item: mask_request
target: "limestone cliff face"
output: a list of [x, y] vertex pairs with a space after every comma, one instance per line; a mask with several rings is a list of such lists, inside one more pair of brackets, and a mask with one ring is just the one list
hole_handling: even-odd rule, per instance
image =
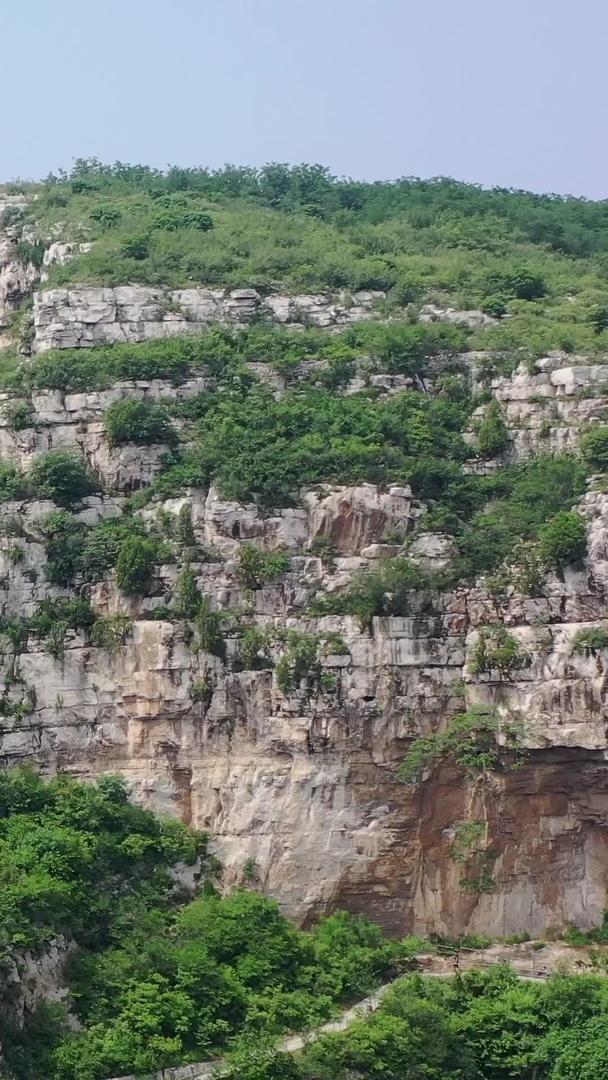
[[[579, 507], [588, 525], [589, 556], [585, 570], [549, 578], [540, 596], [519, 595], [512, 587], [499, 599], [478, 586], [418, 599], [408, 617], [375, 619], [367, 631], [352, 617], [306, 615], [308, 602], [320, 587], [329, 592], [346, 588], [355, 572], [403, 550], [386, 539], [412, 536], [425, 512], [407, 487], [362, 486], [303, 491], [300, 505], [265, 516], [255, 507], [228, 502], [212, 487], [146, 507], [145, 519], [168, 522], [188, 507], [196, 541], [207, 549], [207, 559], [193, 565], [199, 586], [218, 608], [244, 611], [261, 628], [299, 629], [327, 643], [321, 659], [325, 678], [305, 680], [293, 691], [281, 690], [273, 666], [248, 671], [242, 664], [239, 633], [227, 629], [227, 661], [193, 650], [181, 623], [170, 616], [179, 564], [160, 566], [150, 596], [129, 601], [110, 579], [92, 588], [91, 601], [98, 616], [124, 612], [133, 618], [132, 632], [113, 649], [97, 647], [85, 633], [69, 633], [63, 658], [54, 659], [34, 637], [17, 656], [6, 648], [0, 666], [4, 705], [0, 719], [0, 763], [31, 762], [47, 773], [62, 769], [84, 778], [115, 771], [127, 776], [135, 798], [211, 831], [227, 885], [250, 880], [279, 898], [286, 912], [303, 923], [338, 905], [372, 914], [392, 930], [531, 932], [572, 919], [584, 927], [598, 923], [607, 904], [608, 826], [607, 651], [574, 651], [577, 630], [606, 624], [608, 577], [608, 495], [592, 485]], [[34, 350], [147, 339], [194, 331], [214, 320], [240, 325], [260, 313], [284, 323], [335, 326], [378, 315], [379, 294], [359, 294], [349, 303], [335, 297], [262, 298], [253, 290], [75, 289], [37, 293], [34, 310]], [[204, 375], [176, 386], [160, 382], [121, 383], [106, 391], [77, 394], [37, 393], [31, 398], [32, 426], [13, 431], [5, 395], [0, 401], [0, 457], [28, 468], [37, 453], [56, 447], [78, 447], [112, 496], [88, 498], [79, 513], [88, 524], [119, 513], [126, 494], [154, 479], [166, 446], [110, 448], [102, 421], [107, 406], [123, 397], [187, 398], [210, 385]], [[520, 460], [534, 452], [575, 448], [582, 424], [606, 418], [608, 367], [555, 353], [532, 376], [523, 369], [493, 381], [492, 392], [503, 404], [512, 440], [506, 459]], [[417, 789], [398, 783], [395, 772], [413, 738], [440, 729], [459, 711], [481, 703], [493, 706], [504, 724], [523, 718], [529, 754], [517, 769], [497, 773], [483, 786], [446, 767]], [[45, 548], [39, 522], [52, 503], [4, 503], [0, 508], [0, 614], [29, 615], [41, 599], [63, 594], [45, 579]], [[453, 857], [455, 830], [464, 819], [482, 820], [492, 860], [492, 886], [486, 890], [462, 889], [462, 867]], [[506, 624], [531, 661], [519, 671], [472, 674], [472, 658], [481, 627], [497, 621]], [[290, 559], [279, 581], [250, 592], [238, 578], [238, 548], [251, 541], [268, 550], [283, 549]], [[433, 533], [416, 535], [408, 554], [428, 568], [444, 566], [450, 555], [449, 538]], [[30, 288], [36, 271], [22, 266], [11, 293], [12, 240], [0, 260], [0, 307], [6, 314], [19, 289]], [[423, 317], [483, 323], [484, 315], [427, 309]], [[411, 380], [376, 373], [378, 393], [393, 393]], [[281, 380], [261, 364], [251, 368], [280, 392]], [[475, 380], [478, 353], [462, 358]], [[319, 558], [319, 539], [332, 546], [333, 558]], [[287, 647], [277, 639], [271, 649], [276, 662]], [[71, 256], [59, 244], [47, 262]]]
[[147, 341], [199, 332], [212, 323], [239, 326], [260, 318], [290, 326], [343, 327], [361, 320], [376, 317], [377, 304], [386, 297], [383, 292], [361, 291], [347, 299], [343, 296], [311, 295], [288, 296], [277, 294], [264, 298], [253, 288], [231, 290], [198, 288], [174, 290], [136, 286], [125, 287], [52, 289], [37, 294], [34, 299], [34, 346], [37, 351], [59, 348], [88, 347], [101, 344]]
[[[576, 654], [572, 648], [576, 630], [605, 622], [608, 578], [608, 495], [591, 489], [579, 507], [588, 522], [590, 556], [586, 570], [550, 579], [541, 597], [507, 594], [500, 602], [477, 587], [428, 597], [408, 617], [375, 619], [368, 633], [352, 617], [307, 617], [306, 604], [317, 589], [342, 589], [356, 571], [400, 550], [382, 539], [396, 529], [408, 536], [425, 513], [407, 488], [365, 486], [304, 492], [301, 506], [264, 517], [257, 508], [224, 501], [214, 488], [146, 507], [148, 521], [190, 507], [195, 538], [211, 552], [210, 560], [194, 566], [199, 585], [220, 608], [249, 608], [258, 625], [293, 628], [345, 643], [324, 657], [324, 669], [336, 678], [282, 693], [274, 670], [240, 670], [238, 635], [227, 637], [227, 663], [191, 649], [178, 622], [153, 618], [154, 607], [171, 603], [179, 565], [161, 566], [151, 597], [128, 601], [110, 580], [92, 589], [92, 604], [99, 615], [128, 611], [134, 621], [129, 639], [111, 651], [94, 646], [83, 634], [70, 634], [63, 659], [55, 660], [32, 638], [20, 656], [4, 655], [5, 699], [19, 701], [34, 687], [35, 703], [27, 715], [1, 717], [0, 754], [3, 765], [29, 761], [49, 772], [59, 768], [87, 778], [109, 771], [126, 775], [136, 798], [212, 831], [227, 885], [250, 878], [281, 900], [286, 912], [304, 922], [337, 905], [369, 912], [395, 930], [430, 927], [452, 934], [466, 927], [503, 934], [573, 919], [586, 926], [597, 922], [606, 903], [605, 865], [608, 858], [606, 739], [606, 653]], [[18, 432], [0, 427], [0, 454], [25, 464], [44, 447], [79, 446], [115, 496], [89, 498], [80, 513], [88, 523], [119, 512], [124, 492], [153, 475], [161, 448], [109, 449], [103, 430], [102, 410], [121, 394], [192, 394], [195, 381], [177, 388], [161, 384], [120, 385], [105, 393], [36, 395], [32, 428]], [[466, 705], [490, 703], [504, 719], [525, 717], [530, 756], [521, 768], [495, 776], [491, 791], [478, 789], [447, 769], [417, 791], [396, 782], [396, 769], [414, 735], [435, 730]], [[53, 504], [3, 504], [3, 523], [21, 519], [21, 535], [0, 538], [2, 614], [30, 614], [42, 597], [61, 594], [44, 579], [45, 550], [37, 522]], [[461, 869], [450, 856], [455, 827], [470, 811], [487, 822], [493, 850], [493, 889], [476, 896], [460, 889]], [[500, 618], [533, 660], [519, 672], [471, 675], [471, 657], [480, 628]], [[236, 576], [238, 547], [252, 541], [267, 549], [283, 548], [291, 559], [279, 582], [248, 593]], [[415, 540], [411, 554], [431, 565], [446, 558], [446, 539], [429, 533]], [[578, 387], [582, 368], [552, 370], [552, 385]], [[321, 537], [337, 552], [329, 566], [311, 551]], [[518, 373], [512, 384], [521, 391], [525, 377]], [[495, 389], [509, 399], [505, 379]], [[539, 391], [530, 379], [530, 397]]]

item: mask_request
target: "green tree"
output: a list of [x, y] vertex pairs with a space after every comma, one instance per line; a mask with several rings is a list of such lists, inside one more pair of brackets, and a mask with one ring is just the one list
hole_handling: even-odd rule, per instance
[[505, 423], [500, 405], [497, 401], [493, 400], [488, 407], [478, 431], [478, 442], [480, 453], [485, 457], [493, 457], [503, 452], [508, 447], [510, 442], [508, 430]]
[[198, 586], [197, 578], [190, 564], [186, 563], [176, 581], [175, 594], [175, 611], [181, 617], [188, 619], [194, 619], [201, 607], [202, 595]]
[[135, 400], [127, 398], [112, 405], [107, 411], [104, 418], [107, 436], [111, 447], [131, 443], [143, 445], [162, 443], [173, 444], [176, 440], [176, 433], [169, 419], [166, 408], [161, 404], [147, 400]]
[[63, 506], [68, 506], [99, 490], [98, 483], [86, 468], [81, 456], [70, 451], [60, 450], [53, 450], [35, 461], [28, 477], [31, 488], [37, 497], [51, 499]]
[[129, 595], [145, 595], [150, 586], [157, 555], [157, 548], [153, 541], [142, 536], [132, 535], [125, 538], [121, 546], [116, 565], [116, 580], [122, 591]]
[[603, 425], [598, 425], [593, 427], [582, 435], [580, 442], [581, 451], [585, 462], [590, 469], [599, 472], [603, 472], [608, 470], [608, 427]]
[[557, 567], [580, 564], [584, 559], [587, 548], [587, 539], [585, 522], [578, 512], [564, 510], [559, 512], [539, 529], [540, 550], [541, 556]]

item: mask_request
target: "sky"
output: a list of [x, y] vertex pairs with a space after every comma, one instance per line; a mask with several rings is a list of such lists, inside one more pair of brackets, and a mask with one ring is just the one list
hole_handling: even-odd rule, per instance
[[447, 175], [488, 186], [497, 185], [608, 198], [608, 80], [604, 71], [608, 37], [608, 4], [603, 0], [300, 0], [32, 0], [19, 4], [5, 1], [0, 12], [3, 96], [0, 126], [0, 179], [38, 179], [84, 155], [165, 167], [169, 164], [220, 166], [226, 163], [260, 165], [269, 161], [323, 163], [336, 174], [365, 179]]

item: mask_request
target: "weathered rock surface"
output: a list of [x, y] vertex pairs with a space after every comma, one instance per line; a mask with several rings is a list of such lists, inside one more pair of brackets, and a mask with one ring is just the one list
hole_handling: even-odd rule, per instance
[[585, 358], [559, 354], [540, 361], [538, 365], [539, 370], [532, 374], [522, 364], [511, 377], [494, 379], [491, 384], [493, 396], [502, 404], [506, 422], [512, 436], [511, 460], [522, 460], [534, 453], [557, 453], [570, 452], [576, 448], [581, 435], [592, 423], [605, 422], [608, 415], [608, 364], [590, 364]]
[[288, 296], [275, 294], [264, 297], [254, 289], [223, 289], [195, 288], [172, 290], [140, 286], [100, 287], [79, 287], [51, 289], [36, 294], [34, 298], [34, 349], [39, 352], [54, 348], [74, 348], [121, 342], [139, 342], [200, 332], [212, 323], [244, 327], [255, 318], [265, 317], [278, 324], [296, 326], [341, 327], [375, 316], [377, 304], [386, 294], [379, 292], [358, 292], [351, 297], [322, 294]]
[[[99, 615], [129, 610], [134, 620], [131, 636], [113, 651], [94, 647], [83, 634], [70, 634], [63, 659], [54, 660], [35, 639], [17, 660], [21, 690], [6, 689], [8, 701], [34, 687], [36, 703], [29, 715], [1, 718], [0, 753], [4, 765], [29, 760], [47, 772], [60, 768], [86, 778], [112, 771], [127, 775], [136, 798], [212, 831], [227, 886], [243, 880], [246, 867], [255, 866], [258, 884], [279, 897], [287, 913], [305, 921], [337, 905], [370, 912], [394, 930], [429, 927], [451, 933], [466, 927], [503, 934], [573, 919], [587, 925], [597, 922], [605, 905], [608, 810], [606, 748], [606, 656], [575, 654], [572, 637], [581, 626], [604, 624], [608, 534], [608, 495], [591, 491], [582, 504], [589, 523], [591, 557], [587, 572], [550, 580], [542, 598], [508, 596], [497, 612], [496, 601], [477, 588], [439, 595], [406, 618], [375, 619], [369, 634], [351, 617], [310, 618], [303, 610], [317, 587], [341, 588], [358, 568], [373, 565], [385, 530], [398, 522], [407, 533], [420, 511], [405, 488], [383, 493], [368, 485], [308, 495], [304, 507], [264, 520], [256, 508], [223, 502], [213, 490], [163, 504], [169, 515], [190, 503], [196, 539], [220, 552], [213, 561], [195, 565], [200, 586], [220, 607], [240, 608], [252, 599], [236, 576], [235, 550], [249, 540], [271, 548], [283, 544], [293, 556], [281, 582], [256, 590], [253, 620], [261, 627], [284, 627], [344, 640], [323, 663], [332, 680], [282, 693], [273, 670], [240, 670], [238, 633], [228, 634], [228, 663], [191, 649], [178, 622], [150, 620], [155, 605], [172, 602], [177, 566], [162, 567], [151, 597], [128, 602], [110, 581], [93, 589], [92, 600]], [[495, 776], [490, 798], [448, 769], [418, 791], [396, 783], [395, 770], [413, 736], [430, 731], [467, 704], [490, 703], [505, 721], [523, 716], [531, 756], [520, 769]], [[3, 538], [0, 562], [4, 614], [28, 614], [51, 590], [44, 577], [44, 546], [35, 538], [36, 520], [51, 504], [27, 507], [23, 538]], [[492, 890], [477, 897], [459, 888], [461, 869], [450, 856], [454, 825], [471, 811], [488, 821], [495, 852]], [[501, 619], [533, 658], [530, 666], [505, 678], [499, 671], [472, 676], [469, 665], [479, 627]], [[331, 567], [307, 552], [318, 536], [331, 537], [337, 554]], [[117, 509], [111, 500], [90, 499], [83, 512], [89, 521]], [[16, 564], [9, 550], [16, 542], [25, 552]], [[4, 668], [14, 670], [15, 658], [5, 653]], [[24, 508], [7, 504], [9, 517]]]
[[[420, 598], [405, 617], [377, 619], [364, 631], [352, 616], [310, 617], [306, 607], [316, 591], [341, 592], [357, 574], [405, 551], [426, 570], [441, 570], [453, 555], [446, 536], [416, 532], [425, 511], [407, 487], [362, 485], [302, 492], [301, 504], [266, 516], [257, 507], [231, 503], [213, 488], [150, 504], [143, 513], [148, 522], [171, 522], [186, 506], [204, 559], [192, 562], [199, 586], [216, 607], [233, 613], [226, 629], [226, 662], [193, 648], [184, 624], [171, 616], [179, 562], [160, 567], [149, 597], [129, 601], [110, 579], [90, 589], [93, 607], [100, 616], [124, 612], [134, 620], [130, 634], [113, 649], [100, 648], [85, 633], [69, 633], [63, 657], [53, 658], [33, 636], [18, 657], [5, 646], [1, 662], [0, 763], [7, 765], [29, 761], [48, 774], [60, 768], [85, 778], [116, 771], [127, 777], [135, 798], [211, 831], [227, 887], [255, 873], [258, 885], [279, 898], [286, 912], [304, 923], [339, 905], [369, 913], [397, 932], [415, 929], [453, 934], [469, 929], [496, 935], [543, 928], [572, 920], [585, 927], [597, 924], [607, 903], [608, 825], [607, 650], [574, 650], [578, 630], [608, 625], [608, 495], [593, 487], [580, 503], [588, 527], [589, 557], [585, 570], [548, 578], [539, 597], [520, 595], [512, 589], [498, 600], [480, 586]], [[33, 349], [88, 347], [102, 343], [143, 341], [196, 332], [213, 322], [241, 326], [262, 315], [282, 324], [338, 327], [376, 316], [382, 295], [262, 297], [253, 289], [72, 288], [35, 294]], [[55, 447], [78, 448], [113, 496], [90, 498], [78, 513], [89, 524], [120, 511], [125, 494], [154, 479], [166, 446], [110, 448], [104, 430], [105, 409], [124, 396], [183, 400], [213, 385], [204, 374], [176, 387], [162, 382], [123, 382], [105, 391], [77, 394], [46, 392], [32, 396], [32, 426], [13, 431], [6, 395], [0, 398], [0, 457], [28, 469], [37, 454]], [[607, 419], [608, 366], [561, 354], [544, 358], [533, 375], [525, 369], [491, 380], [492, 393], [502, 405], [511, 440], [503, 460], [522, 460], [534, 452], [573, 451], [584, 428]], [[397, 768], [413, 738], [442, 728], [459, 710], [489, 704], [506, 726], [522, 722], [529, 753], [517, 769], [499, 771], [483, 786], [446, 766], [417, 790], [396, 782]], [[31, 615], [41, 599], [66, 592], [50, 586], [44, 572], [46, 552], [38, 521], [52, 503], [0, 505], [0, 615]], [[287, 646], [275, 637], [270, 661], [247, 670], [241, 660], [242, 625], [315, 634], [322, 646], [323, 679], [311, 678], [289, 692], [280, 688], [275, 667]], [[472, 661], [482, 626], [505, 624], [530, 660], [520, 671], [473, 673]], [[38, 270], [15, 260], [19, 229], [5, 231], [0, 249], [0, 330], [35, 281]], [[460, 822], [482, 821], [491, 857], [491, 878], [482, 888], [464, 889], [462, 867], [452, 854]], [[287, 552], [289, 567], [280, 579], [250, 593], [238, 576], [238, 552], [244, 543]], [[426, 306], [421, 318], [483, 326], [493, 321], [485, 314]], [[373, 372], [368, 381], [387, 395], [411, 385], [410, 377]], [[47, 251], [42, 270], [75, 254], [60, 238]], [[284, 385], [276, 370], [259, 362], [250, 369], [279, 393]], [[474, 379], [483, 377], [483, 354], [462, 358]], [[366, 380], [358, 371], [348, 392], [362, 390]]]
[[21, 214], [26, 202], [24, 196], [0, 194], [0, 349], [5, 347], [11, 342], [6, 332], [9, 326], [11, 314], [17, 310], [25, 299], [30, 296], [34, 285], [39, 278], [39, 272], [35, 266], [21, 257], [18, 250], [18, 243], [23, 237], [23, 224], [21, 220]]

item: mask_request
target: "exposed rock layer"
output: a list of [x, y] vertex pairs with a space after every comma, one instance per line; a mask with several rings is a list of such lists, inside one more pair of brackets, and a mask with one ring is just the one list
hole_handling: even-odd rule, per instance
[[[1, 763], [33, 762], [47, 773], [62, 768], [87, 778], [111, 771], [126, 775], [136, 798], [212, 831], [228, 885], [251, 878], [280, 899], [287, 913], [304, 922], [339, 905], [368, 912], [396, 931], [420, 929], [456, 934], [468, 929], [503, 935], [573, 920], [583, 926], [597, 924], [606, 905], [607, 823], [606, 652], [575, 652], [573, 638], [580, 628], [605, 624], [608, 577], [608, 495], [592, 488], [580, 504], [588, 525], [589, 555], [587, 570], [550, 578], [540, 597], [509, 594], [499, 601], [478, 587], [427, 597], [405, 618], [375, 619], [367, 632], [351, 617], [306, 617], [306, 605], [317, 589], [341, 590], [356, 572], [402, 550], [386, 539], [412, 536], [425, 511], [407, 488], [362, 486], [303, 493], [301, 506], [264, 517], [256, 507], [226, 502], [216, 490], [197, 491], [146, 510], [148, 520], [189, 507], [196, 539], [211, 555], [194, 566], [199, 585], [218, 607], [236, 609], [253, 603], [236, 573], [238, 548], [246, 542], [287, 550], [291, 563], [278, 582], [256, 590], [250, 619], [261, 627], [294, 628], [345, 643], [323, 657], [327, 679], [282, 693], [274, 669], [241, 670], [238, 632], [227, 635], [227, 662], [193, 651], [178, 620], [152, 618], [154, 608], [171, 603], [179, 565], [161, 566], [149, 598], [127, 601], [110, 580], [94, 588], [91, 599], [99, 616], [125, 611], [134, 619], [132, 634], [112, 651], [94, 646], [84, 634], [70, 634], [63, 659], [53, 659], [34, 638], [17, 658], [7, 650], [2, 660], [6, 707], [0, 720]], [[96, 288], [50, 289], [34, 297], [34, 350], [141, 341], [198, 331], [212, 322], [239, 326], [261, 316], [283, 324], [337, 327], [377, 315], [382, 294], [262, 298], [255, 290]], [[186, 398], [209, 385], [203, 376], [176, 387], [161, 383], [118, 384], [108, 391], [86, 394], [41, 393], [32, 397], [32, 427], [16, 432], [0, 417], [0, 456], [26, 467], [48, 447], [77, 446], [114, 496], [88, 499], [80, 512], [88, 524], [119, 512], [125, 494], [155, 477], [165, 447], [111, 449], [104, 434], [104, 411], [123, 396]], [[493, 394], [503, 405], [512, 440], [505, 459], [521, 460], [533, 452], [574, 449], [584, 425], [606, 419], [608, 367], [553, 355], [532, 376], [524, 369], [493, 381]], [[439, 728], [464, 706], [490, 704], [505, 722], [523, 719], [530, 755], [519, 769], [502, 771], [480, 786], [447, 767], [416, 790], [398, 784], [395, 771], [413, 737]], [[45, 550], [37, 521], [53, 504], [4, 504], [0, 557], [2, 615], [30, 615], [41, 598], [60, 593], [44, 578]], [[498, 620], [508, 626], [532, 660], [522, 671], [471, 675], [471, 659], [481, 627]], [[463, 868], [453, 857], [459, 822], [483, 821], [491, 857], [491, 882], [481, 890], [463, 888]], [[39, 274], [16, 259], [17, 230], [0, 249], [0, 312], [3, 329]], [[410, 555], [429, 568], [441, 567], [451, 557], [449, 540], [433, 534], [415, 538]], [[487, 316], [428, 307], [421, 316], [484, 326]], [[379, 392], [393, 393], [410, 380], [376, 373], [372, 377]], [[251, 367], [280, 392], [280, 377], [264, 365]], [[44, 265], [73, 255], [58, 243]], [[10, 709], [35, 689], [31, 711]], [[320, 539], [336, 552], [332, 561], [318, 557]], [[462, 360], [473, 374], [483, 358], [474, 353]]]
[[174, 290], [137, 286], [99, 288], [79, 286], [67, 289], [52, 289], [36, 294], [34, 301], [34, 347], [38, 352], [54, 348], [73, 348], [120, 342], [139, 342], [200, 332], [212, 323], [239, 326], [261, 318], [283, 325], [298, 326], [341, 327], [374, 316], [378, 302], [385, 297], [382, 292], [359, 292], [352, 296], [306, 295], [292, 296], [273, 294], [264, 298], [254, 289], [223, 289], [193, 288]]
[[[304, 608], [316, 589], [342, 589], [356, 572], [401, 549], [383, 541], [387, 533], [411, 534], [424, 512], [407, 488], [362, 486], [305, 493], [300, 507], [264, 517], [258, 509], [224, 501], [213, 488], [147, 508], [148, 520], [190, 506], [195, 538], [211, 552], [211, 560], [195, 565], [199, 586], [221, 607], [234, 609], [252, 602], [236, 574], [235, 556], [243, 542], [287, 550], [291, 563], [280, 581], [255, 591], [253, 619], [262, 627], [296, 628], [325, 637], [338, 634], [345, 644], [323, 661], [336, 685], [303, 684], [291, 693], [281, 693], [273, 670], [240, 670], [238, 634], [228, 635], [228, 663], [191, 650], [178, 621], [150, 619], [154, 607], [172, 601], [178, 565], [161, 567], [151, 597], [127, 602], [110, 580], [93, 589], [93, 605], [100, 615], [128, 610], [134, 620], [132, 635], [113, 651], [94, 647], [83, 634], [70, 634], [63, 660], [54, 660], [34, 638], [17, 660], [21, 690], [6, 689], [7, 700], [35, 687], [36, 703], [29, 715], [1, 718], [0, 755], [5, 765], [29, 760], [48, 772], [60, 768], [88, 778], [108, 771], [126, 774], [137, 798], [212, 831], [228, 885], [254, 874], [259, 885], [280, 898], [286, 912], [304, 922], [337, 905], [368, 912], [395, 931], [428, 928], [452, 934], [468, 928], [495, 934], [537, 929], [572, 919], [585, 926], [597, 923], [606, 904], [607, 803], [605, 653], [576, 654], [572, 639], [579, 628], [605, 622], [608, 573], [608, 495], [591, 490], [580, 505], [588, 523], [590, 556], [587, 570], [549, 579], [541, 597], [508, 594], [501, 602], [475, 587], [426, 598], [407, 618], [375, 619], [369, 634], [351, 617], [308, 618]], [[89, 499], [80, 514], [90, 523], [119, 511], [122, 497], [138, 477], [153, 475], [156, 448], [110, 451], [103, 431], [103, 408], [122, 393], [190, 394], [197, 383], [175, 388], [158, 384], [117, 387], [108, 393], [83, 395], [41, 394], [34, 399], [36, 427], [16, 433], [1, 427], [2, 455], [25, 462], [47, 446], [78, 445], [117, 496]], [[447, 769], [417, 791], [398, 784], [394, 773], [413, 736], [435, 729], [470, 704], [491, 704], [505, 721], [524, 717], [531, 755], [522, 768], [497, 774], [484, 790]], [[41, 598], [57, 593], [44, 578], [45, 551], [36, 522], [53, 504], [3, 504], [4, 519], [21, 518], [24, 535], [2, 537], [0, 545], [3, 614], [30, 614]], [[492, 851], [492, 888], [477, 894], [461, 887], [462, 869], [452, 857], [455, 826], [470, 817], [487, 822]], [[533, 660], [531, 665], [506, 677], [495, 671], [473, 676], [470, 663], [480, 625], [503, 620]], [[446, 558], [446, 540], [433, 534], [417, 538], [411, 554], [426, 562]], [[322, 538], [336, 553], [329, 564], [313, 553]], [[6, 653], [4, 669], [15, 671], [15, 658]]]

